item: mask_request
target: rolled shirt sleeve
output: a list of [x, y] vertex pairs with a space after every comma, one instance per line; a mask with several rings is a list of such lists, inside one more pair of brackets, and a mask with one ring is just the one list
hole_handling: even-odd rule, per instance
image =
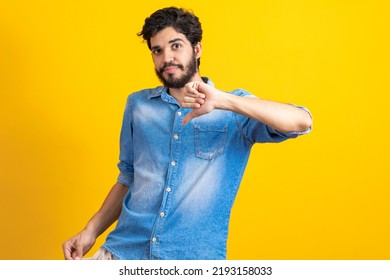
[[[301, 135], [309, 133], [311, 131], [311, 127], [303, 132], [282, 132], [275, 129], [258, 121], [245, 116], [244, 115], [236, 114], [236, 119], [237, 125], [241, 131], [242, 135], [249, 146], [253, 145], [255, 143], [277, 143], [291, 138], [295, 138]], [[256, 98], [255, 96], [244, 90], [240, 89], [232, 92], [234, 94], [240, 96], [252, 98]], [[311, 115], [310, 111], [304, 107], [293, 104], [289, 104], [306, 111]]]
[[118, 166], [120, 173], [117, 180], [120, 183], [129, 187], [133, 184], [134, 178], [134, 170], [133, 161], [134, 157], [133, 150], [133, 134], [132, 119], [131, 98], [131, 94], [127, 100], [125, 111], [124, 113], [122, 125], [120, 137], [120, 161], [118, 164]]

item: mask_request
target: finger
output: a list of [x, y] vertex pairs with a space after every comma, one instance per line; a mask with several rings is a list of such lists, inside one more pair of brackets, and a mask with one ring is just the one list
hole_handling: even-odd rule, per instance
[[196, 82], [190, 83], [190, 85], [191, 87], [197, 90], [198, 90], [200, 83], [199, 81], [194, 81]]
[[186, 108], [190, 108], [197, 109], [201, 107], [201, 104], [197, 103], [191, 103], [193, 102], [189, 103], [183, 102], [180, 105], [181, 107]]
[[74, 258], [76, 260], [81, 260], [83, 255], [83, 246], [77, 246], [75, 251]]
[[190, 84], [187, 84], [186, 86], [186, 90], [188, 94], [190, 94], [197, 95], [198, 93], [197, 89]]
[[196, 103], [201, 104], [201, 105], [205, 103], [205, 100], [201, 98], [200, 98], [184, 97], [182, 103]]
[[184, 99], [182, 100], [184, 101], [180, 102], [180, 106], [184, 108], [195, 108], [197, 109], [201, 107], [205, 102], [203, 99]]
[[186, 92], [185, 96], [191, 98], [201, 99], [205, 99], [206, 97], [207, 96], [203, 93], [197, 92], [196, 93], [190, 92]]
[[196, 97], [192, 97], [186, 96], [183, 98], [183, 102], [186, 103], [195, 103], [197, 102], [197, 98]]
[[72, 254], [72, 246], [68, 243], [64, 243], [62, 247], [63, 247], [63, 251], [65, 259], [66, 260], [72, 260], [73, 258], [71, 254]]
[[207, 96], [203, 93], [198, 93], [197, 99], [198, 98], [205, 99], [206, 97]]
[[185, 95], [185, 97], [193, 98], [197, 98], [199, 94], [197, 93], [190, 92], [186, 92]]
[[199, 104], [202, 105], [205, 103], [205, 100], [201, 98], [199, 98], [195, 101]]

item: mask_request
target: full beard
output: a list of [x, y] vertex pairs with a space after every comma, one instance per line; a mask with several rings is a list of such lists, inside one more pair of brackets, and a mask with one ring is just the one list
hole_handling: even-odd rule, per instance
[[[186, 67], [180, 64], [169, 63], [165, 63], [163, 67], [159, 69], [155, 69], [156, 74], [159, 79], [163, 85], [169, 88], [183, 88], [187, 83], [191, 81], [191, 80], [197, 72], [197, 61], [194, 53], [190, 61]], [[186, 70], [180, 77], [176, 78], [173, 77], [173, 74], [168, 74], [168, 78], [164, 78], [163, 73], [166, 67], [170, 67], [168, 66], [175, 66], [182, 70]]]

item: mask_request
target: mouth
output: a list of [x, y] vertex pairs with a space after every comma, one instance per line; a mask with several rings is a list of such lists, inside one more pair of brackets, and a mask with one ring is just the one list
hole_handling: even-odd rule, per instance
[[168, 63], [170, 64], [163, 65], [165, 66], [160, 69], [160, 73], [163, 73], [164, 72], [168, 74], [172, 74], [178, 70], [178, 69], [183, 70], [184, 70], [184, 67], [182, 65], [178, 64]]
[[167, 74], [171, 74], [175, 72], [179, 67], [177, 66], [169, 66], [164, 68], [164, 72], [169, 73]]

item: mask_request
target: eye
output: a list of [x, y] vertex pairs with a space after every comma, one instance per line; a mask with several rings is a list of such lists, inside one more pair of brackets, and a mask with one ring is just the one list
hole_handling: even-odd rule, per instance
[[177, 49], [181, 48], [181, 44], [177, 43], [174, 43], [172, 46], [173, 49]]
[[159, 55], [161, 53], [161, 49], [157, 48], [158, 49], [153, 49], [152, 52], [153, 55]]

